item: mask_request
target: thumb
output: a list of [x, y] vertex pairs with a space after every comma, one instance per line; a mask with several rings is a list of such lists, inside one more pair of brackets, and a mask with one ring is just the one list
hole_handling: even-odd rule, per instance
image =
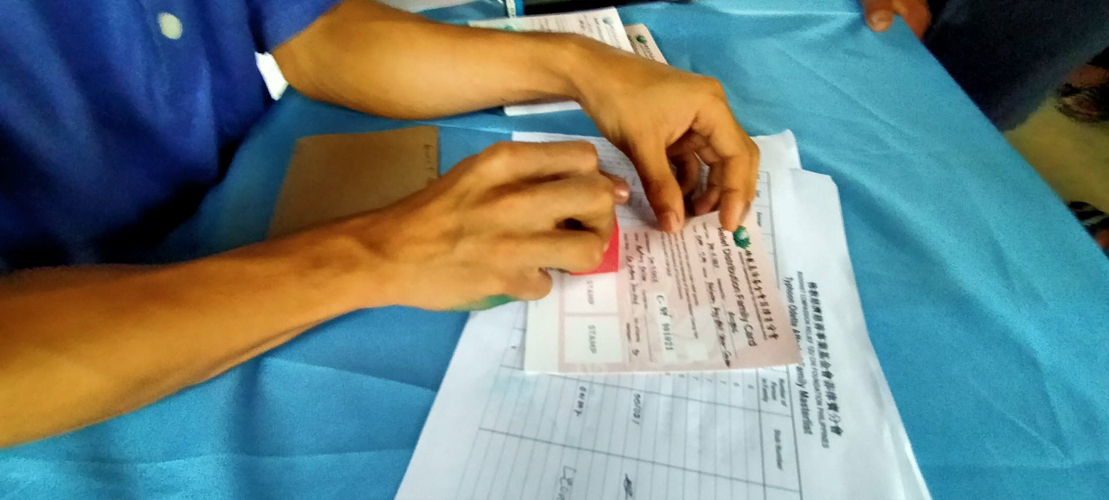
[[663, 230], [670, 233], [680, 231], [684, 224], [684, 207], [682, 193], [670, 166], [665, 147], [660, 142], [639, 140], [630, 144], [627, 151], [629, 157], [635, 166], [640, 176], [646, 196]]
[[861, 0], [865, 20], [867, 24], [873, 31], [880, 32], [886, 31], [892, 25], [894, 12], [893, 0]]

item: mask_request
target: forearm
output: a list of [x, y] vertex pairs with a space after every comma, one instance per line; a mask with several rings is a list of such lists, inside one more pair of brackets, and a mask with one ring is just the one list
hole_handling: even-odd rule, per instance
[[577, 98], [577, 88], [572, 79], [584, 54], [598, 49], [593, 42], [575, 36], [541, 33], [527, 34], [441, 24], [366, 0], [347, 0], [331, 12], [323, 16], [302, 33], [275, 50], [275, 57], [293, 87], [312, 97], [383, 116], [408, 119], [437, 117], [507, 104], [549, 98]]
[[358, 307], [375, 305], [372, 298], [362, 297], [365, 284], [356, 282], [365, 276], [357, 245], [316, 232], [249, 247], [189, 263], [160, 267], [103, 267], [32, 270], [5, 277], [0, 286], [0, 400], [0, 447], [88, 425], [145, 405], [189, 385], [196, 384], [285, 341], [313, 325]]

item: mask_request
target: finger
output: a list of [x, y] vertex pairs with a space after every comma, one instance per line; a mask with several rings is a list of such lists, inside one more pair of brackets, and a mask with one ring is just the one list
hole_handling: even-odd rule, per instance
[[721, 193], [720, 180], [724, 165], [720, 164], [710, 167], [709, 176], [705, 191], [698, 198], [693, 201], [693, 213], [698, 216], [706, 214], [714, 210], [718, 207]]
[[626, 152], [634, 164], [641, 178], [646, 196], [663, 230], [672, 233], [680, 230], [684, 222], [684, 204], [681, 190], [671, 170], [665, 147], [657, 140], [642, 136], [627, 146]]
[[567, 220], [573, 220], [580, 223], [583, 229], [595, 232], [607, 238], [615, 216], [615, 198], [613, 182], [607, 177], [597, 174], [560, 179], [536, 184], [507, 197], [505, 201], [497, 205], [497, 209], [506, 211], [508, 217], [512, 218], [519, 227], [542, 231], [554, 229]]
[[682, 194], [687, 197], [692, 195], [700, 184], [702, 168], [702, 164], [695, 153], [689, 152], [676, 157], [672, 157], [677, 168], [677, 177]]
[[919, 0], [894, 0], [894, 6], [895, 10], [905, 21], [918, 39], [922, 38], [930, 25], [931, 19], [931, 13], [926, 3]]
[[514, 274], [506, 280], [504, 294], [520, 300], [539, 300], [546, 296], [552, 289], [552, 279], [549, 273], [543, 269], [535, 268]]
[[[520, 237], [507, 244], [515, 253], [514, 260], [523, 266], [531, 268], [548, 268], [559, 269], [571, 272], [586, 272], [597, 268], [602, 262], [608, 237], [593, 232], [563, 229], [556, 230]], [[611, 224], [608, 229], [611, 233]]]
[[668, 156], [672, 158], [676, 158], [688, 153], [694, 153], [699, 157], [701, 161], [710, 166], [721, 160], [711, 147], [709, 140], [691, 130], [685, 133], [678, 141], [667, 149]]
[[693, 211], [694, 215], [698, 216], [706, 214], [716, 209], [719, 204], [721, 195], [721, 188], [718, 186], [709, 186], [702, 195], [693, 201]]
[[667, 148], [667, 155], [671, 157], [679, 156], [686, 153], [695, 152], [708, 146], [708, 141], [702, 136], [691, 130], [684, 133], [680, 138]]
[[[727, 231], [736, 231], [749, 212], [756, 195], [756, 188], [758, 176], [758, 168], [760, 152], [757, 145], [752, 142], [750, 148], [751, 159], [747, 163], [752, 166], [744, 170], [725, 169], [723, 177], [727, 180], [723, 181], [719, 205], [721, 226]], [[734, 177], [728, 179], [729, 175]]]
[[621, 205], [625, 204], [630, 199], [630, 186], [626, 180], [619, 176], [601, 171], [601, 174], [613, 182], [613, 191], [615, 199], [615, 203]]
[[706, 192], [702, 194], [697, 201], [694, 202], [694, 214], [701, 215], [716, 210], [718, 206], [720, 198], [722, 181], [722, 175], [725, 169], [726, 164], [722, 158], [708, 144], [706, 138], [706, 145], [698, 150], [697, 155], [703, 163], [707, 164], [709, 168], [708, 182], [706, 184]]
[[875, 32], [884, 32], [892, 25], [894, 12], [894, 0], [862, 0], [862, 5], [865, 19], [868, 26]]
[[718, 185], [721, 191], [720, 207], [720, 222], [726, 230], [734, 231], [739, 225], [754, 198], [759, 160], [759, 151], [757, 146], [735, 120], [725, 101], [721, 100], [704, 108], [694, 121], [693, 128], [708, 139], [712, 149], [720, 157], [720, 162], [712, 166], [714, 171], [718, 171]]
[[481, 179], [489, 184], [498, 184], [533, 179], [556, 178], [564, 176], [588, 174], [598, 172], [598, 159], [596, 148], [588, 142], [577, 141], [570, 142], [534, 143], [512, 142], [503, 142], [495, 144], [472, 158], [476, 170], [481, 171]]

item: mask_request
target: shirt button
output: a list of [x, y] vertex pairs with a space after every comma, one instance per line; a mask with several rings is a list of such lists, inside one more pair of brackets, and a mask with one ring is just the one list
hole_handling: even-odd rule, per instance
[[183, 27], [179, 19], [170, 13], [163, 12], [158, 14], [157, 18], [159, 26], [163, 35], [172, 40], [177, 40], [182, 36]]

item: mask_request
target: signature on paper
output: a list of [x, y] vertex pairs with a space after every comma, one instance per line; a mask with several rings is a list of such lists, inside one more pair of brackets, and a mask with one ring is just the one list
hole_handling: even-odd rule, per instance
[[571, 467], [565, 466], [562, 468], [562, 472], [558, 480], [558, 492], [555, 500], [569, 500], [571, 497], [576, 471], [577, 470]]

